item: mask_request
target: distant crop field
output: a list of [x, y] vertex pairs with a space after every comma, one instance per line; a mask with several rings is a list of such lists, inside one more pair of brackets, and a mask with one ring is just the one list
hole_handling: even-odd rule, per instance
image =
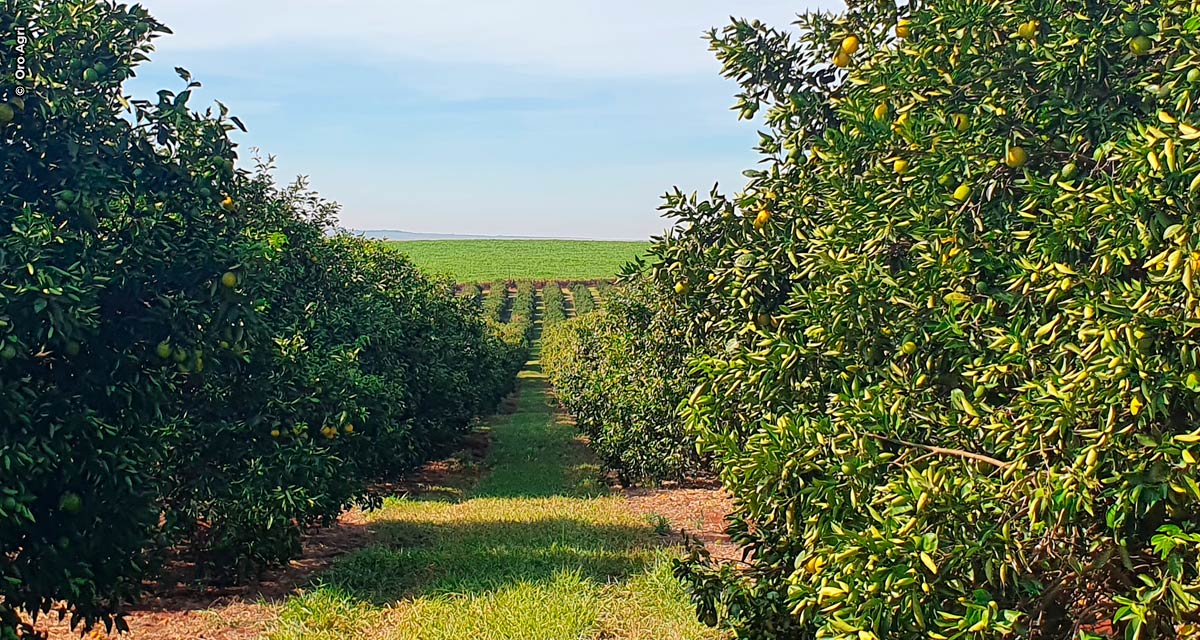
[[644, 254], [650, 245], [645, 242], [563, 240], [421, 240], [389, 243], [412, 258], [417, 266], [429, 273], [448, 275], [460, 283], [489, 282], [513, 279], [552, 280], [597, 280], [614, 278], [624, 264]]

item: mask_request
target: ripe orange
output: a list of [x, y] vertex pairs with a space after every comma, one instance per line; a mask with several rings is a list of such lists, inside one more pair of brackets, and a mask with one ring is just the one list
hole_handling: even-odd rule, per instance
[[761, 209], [754, 220], [754, 227], [761, 230], [771, 219], [771, 215], [770, 211], [766, 209]]
[[873, 113], [874, 118], [880, 121], [884, 120], [888, 117], [890, 109], [889, 105], [886, 102], [878, 104]]
[[840, 51], [834, 56], [833, 64], [839, 68], [845, 68], [849, 66], [850, 62], [850, 56], [844, 52]]
[[897, 159], [893, 164], [893, 169], [895, 173], [902, 175], [908, 172], [910, 166], [910, 162], [905, 159]]
[[858, 37], [854, 35], [850, 35], [843, 40], [840, 47], [840, 51], [848, 55], [852, 55], [858, 51], [860, 47], [860, 43]]
[[690, 285], [685, 281], [677, 282], [674, 288], [676, 293], [682, 295], [687, 293], [690, 289]]
[[898, 38], [908, 38], [911, 33], [910, 21], [906, 20], [900, 20], [895, 27], [895, 33]]
[[222, 208], [227, 211], [233, 211], [235, 207], [234, 201], [231, 196], [226, 196], [221, 203]]
[[1028, 159], [1028, 154], [1023, 148], [1015, 146], [1009, 149], [1006, 155], [1005, 162], [1008, 167], [1013, 168], [1018, 168], [1024, 165]]
[[279, 429], [273, 429], [270, 433], [273, 438], [278, 438], [282, 435]]
[[913, 342], [909, 341], [902, 344], [901, 351], [906, 355], [911, 355], [917, 351], [917, 345]]
[[344, 432], [348, 434], [353, 433], [355, 427], [351, 424], [347, 424], [344, 428]]

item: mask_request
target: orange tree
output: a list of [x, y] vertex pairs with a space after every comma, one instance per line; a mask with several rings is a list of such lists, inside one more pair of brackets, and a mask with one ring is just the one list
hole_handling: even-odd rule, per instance
[[717, 567], [696, 558], [678, 571], [690, 583], [703, 620], [729, 622], [742, 637], [896, 638], [1099, 637], [1113, 629], [1128, 638], [1193, 637], [1200, 605], [1197, 445], [1200, 441], [1200, 204], [1200, 6], [1190, 0], [943, 0], [905, 4], [851, 0], [842, 14], [801, 16], [795, 32], [739, 20], [711, 38], [727, 74], [741, 83], [738, 111], [765, 116], [761, 166], [749, 172], [746, 190], [732, 197], [668, 195], [666, 206], [680, 223], [655, 249], [655, 273], [721, 347], [693, 363], [701, 379], [681, 414], [738, 502], [729, 530], [748, 555], [745, 570]]
[[[371, 503], [366, 484], [412, 467], [462, 430], [509, 387], [525, 343], [504, 343], [448, 282], [428, 280], [400, 255], [376, 243], [330, 234], [335, 208], [300, 185], [277, 188], [266, 171], [235, 170], [235, 151], [227, 134], [240, 124], [224, 111], [197, 113], [187, 107], [194, 84], [183, 69], [184, 91], [160, 91], [155, 101], [130, 101], [120, 85], [149, 53], [151, 38], [167, 30], [141, 9], [106, 2], [18, 0], [0, 5], [0, 168], [0, 543], [0, 638], [33, 632], [20, 616], [45, 614], [62, 601], [73, 624], [121, 623], [117, 615], [169, 551], [193, 550], [202, 569], [245, 570], [293, 555], [304, 526], [328, 521], [353, 502]], [[25, 43], [7, 37], [20, 28], [31, 36]], [[20, 57], [29, 76], [15, 78]]]
[[[681, 478], [705, 470], [694, 443], [675, 418], [675, 410], [687, 397], [691, 380], [685, 374], [690, 350], [679, 346], [691, 343], [689, 322], [654, 283], [641, 275], [631, 275], [624, 284], [610, 292], [603, 312], [586, 314], [546, 328], [542, 341], [542, 363], [557, 396], [608, 468], [614, 470], [623, 481], [648, 482]], [[575, 300], [591, 299], [586, 287], [581, 286]]]
[[[82, 2], [8, 2], [0, 7], [0, 104], [0, 347], [0, 630], [12, 634], [16, 609], [43, 610], [58, 598], [73, 603], [72, 616], [89, 622], [117, 607], [136, 590], [146, 564], [139, 551], [159, 537], [154, 478], [165, 451], [158, 435], [179, 421], [161, 411], [195, 363], [190, 347], [200, 340], [208, 309], [227, 303], [230, 318], [244, 312], [240, 304], [225, 301], [218, 282], [224, 272], [240, 261], [239, 219], [221, 203], [232, 188], [232, 149], [226, 134], [233, 125], [224, 117], [202, 117], [187, 110], [189, 91], [160, 94], [157, 101], [129, 105], [119, 87], [149, 50], [150, 39], [165, 30], [141, 9]], [[156, 344], [171, 335], [184, 356], [178, 363], [156, 356]], [[31, 36], [21, 52], [10, 38], [20, 26]], [[30, 75], [21, 81], [14, 78], [20, 54]]]

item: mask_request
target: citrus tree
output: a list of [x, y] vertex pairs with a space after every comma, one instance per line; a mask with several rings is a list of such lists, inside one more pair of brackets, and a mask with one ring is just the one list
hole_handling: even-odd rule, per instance
[[679, 224], [655, 249], [655, 273], [718, 347], [693, 363], [700, 379], [681, 412], [738, 503], [729, 531], [745, 550], [747, 567], [717, 567], [698, 557], [680, 567], [704, 618], [755, 638], [944, 638], [1193, 637], [1198, 613], [1200, 346], [1196, 324], [1200, 270], [1200, 12], [1192, 0], [1124, 1], [1096, 0], [944, 0], [906, 4], [851, 0], [839, 15], [803, 15], [793, 31], [741, 20], [712, 35], [713, 50], [742, 89], [736, 110], [765, 118], [760, 163], [741, 194], [700, 198], [675, 192], [665, 204]]
[[[688, 356], [695, 353], [690, 323], [667, 293], [644, 276], [631, 274], [622, 286], [611, 290], [603, 312], [592, 312], [546, 328], [543, 338], [541, 356], [544, 368], [560, 402], [569, 411], [607, 467], [616, 472], [623, 481], [643, 483], [679, 479], [706, 470], [692, 438], [683, 429], [674, 412], [691, 390], [691, 380], [686, 374]], [[576, 295], [576, 300], [591, 299], [585, 286]]]
[[188, 104], [196, 84], [181, 68], [182, 91], [160, 91], [155, 101], [131, 100], [121, 86], [166, 28], [141, 9], [108, 2], [12, 0], [0, 7], [0, 228], [0, 638], [33, 634], [29, 619], [58, 610], [75, 626], [114, 625], [160, 562], [186, 551], [198, 567], [227, 577], [292, 557], [305, 526], [331, 521], [350, 503], [373, 504], [367, 485], [413, 467], [464, 430], [508, 389], [526, 348], [525, 341], [504, 342], [470, 303], [455, 296], [452, 284], [423, 277], [409, 261], [385, 246], [332, 232], [336, 207], [299, 185], [277, 187], [264, 164], [255, 171], [236, 168], [237, 154], [228, 134], [242, 125], [222, 107], [196, 113]]
[[[240, 262], [239, 221], [232, 213], [233, 153], [226, 133], [235, 125], [223, 114], [197, 115], [187, 108], [190, 91], [160, 93], [156, 102], [128, 102], [119, 87], [149, 50], [151, 39], [166, 30], [140, 8], [88, 2], [7, 2], [0, 9], [0, 132], [0, 469], [0, 629], [13, 633], [16, 609], [47, 610], [54, 599], [71, 601], [73, 618], [89, 623], [117, 608], [137, 590], [146, 564], [139, 553], [159, 535], [154, 475], [165, 451], [158, 435], [177, 421], [161, 411], [198, 363], [191, 348], [203, 340], [208, 310], [223, 306], [231, 319], [244, 311], [219, 285], [223, 274]], [[165, 359], [156, 354], [157, 345], [170, 335], [180, 358]], [[35, 36], [20, 45], [8, 38], [20, 28]], [[17, 81], [18, 57], [23, 58], [28, 77]]]

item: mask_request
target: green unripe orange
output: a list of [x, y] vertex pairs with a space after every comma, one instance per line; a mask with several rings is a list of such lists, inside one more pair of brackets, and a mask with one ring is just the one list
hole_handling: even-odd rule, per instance
[[165, 359], [170, 358], [172, 354], [172, 348], [168, 341], [163, 341], [158, 344], [156, 348], [156, 353], [160, 358]]
[[78, 513], [82, 510], [83, 504], [82, 498], [77, 493], [69, 492], [62, 495], [59, 502], [59, 509], [64, 512], [70, 514]]
[[221, 277], [221, 283], [224, 287], [228, 288], [232, 288], [238, 285], [238, 278], [236, 274], [232, 272], [225, 272]]
[[911, 355], [917, 351], [917, 346], [913, 341], [908, 341], [903, 344], [901, 348], [902, 353], [906, 355]]
[[1138, 36], [1130, 40], [1129, 46], [1130, 50], [1134, 55], [1141, 56], [1145, 55], [1149, 53], [1153, 45], [1152, 41], [1147, 36]]

